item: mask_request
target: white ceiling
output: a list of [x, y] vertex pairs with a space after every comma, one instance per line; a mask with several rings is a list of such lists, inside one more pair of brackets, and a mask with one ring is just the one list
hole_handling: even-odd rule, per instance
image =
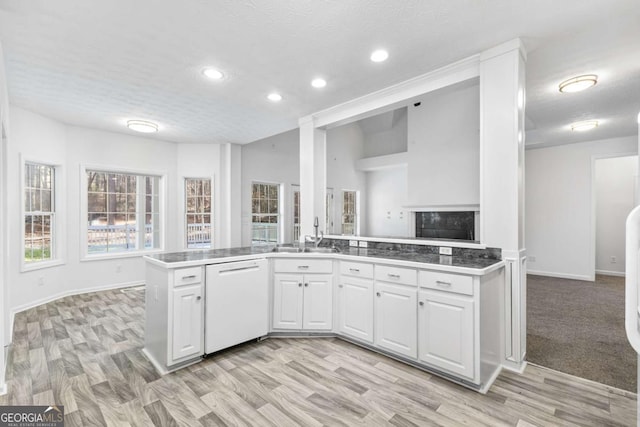
[[[122, 125], [128, 118], [156, 121], [162, 129], [154, 138], [182, 142], [223, 142], [246, 143], [297, 127], [298, 118], [451, 63], [519, 36], [528, 48], [528, 143], [551, 144], [637, 134], [636, 116], [640, 109], [640, 0], [625, 0], [284, 0], [274, 1], [240, 0], [107, 0], [0, 0], [0, 40], [4, 46], [10, 101], [14, 104], [70, 124], [121, 132], [131, 132]], [[587, 71], [602, 74], [600, 84], [586, 92], [564, 95], [557, 93], [558, 81]], [[601, 126], [591, 133], [578, 136], [565, 129], [568, 122], [585, 118], [603, 119]], [[222, 82], [206, 81], [199, 72], [209, 64], [219, 67], [230, 77]], [[376, 65], [369, 60], [370, 52], [379, 46], [390, 50], [390, 59]], [[329, 83], [323, 91], [310, 87], [310, 79], [322, 75]], [[266, 100], [267, 93], [278, 90], [285, 98], [277, 105]]]

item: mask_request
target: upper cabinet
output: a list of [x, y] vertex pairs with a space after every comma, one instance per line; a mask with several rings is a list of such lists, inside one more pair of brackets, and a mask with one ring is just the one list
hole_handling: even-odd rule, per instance
[[408, 140], [408, 206], [439, 208], [479, 205], [480, 151], [480, 95], [478, 78], [426, 94], [408, 108], [407, 136]]

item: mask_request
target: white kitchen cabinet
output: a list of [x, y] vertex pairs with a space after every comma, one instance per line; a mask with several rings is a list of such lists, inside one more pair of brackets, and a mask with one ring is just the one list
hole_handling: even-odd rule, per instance
[[275, 273], [274, 278], [273, 329], [289, 329], [332, 330], [332, 302], [332, 274], [299, 274]]
[[418, 329], [419, 355], [420, 360], [433, 366], [470, 379], [474, 378], [474, 357], [476, 353], [474, 347], [474, 298], [449, 293], [434, 291], [419, 291], [419, 301], [418, 318], [419, 322]]
[[296, 274], [274, 274], [274, 281], [273, 320], [273, 327], [279, 329], [302, 329], [303, 316], [303, 286], [304, 276]]
[[417, 288], [408, 286], [375, 282], [375, 345], [384, 349], [412, 358], [417, 358]]
[[374, 303], [373, 296], [374, 285], [372, 279], [364, 279], [360, 277], [353, 277], [342, 275], [338, 287], [339, 322], [338, 327], [339, 333], [367, 342], [373, 343], [373, 327], [374, 323], [373, 310]]
[[173, 317], [173, 328], [171, 348], [172, 347], [171, 360], [175, 361], [192, 356], [197, 356], [203, 354], [203, 330], [204, 320], [203, 313], [204, 305], [202, 299], [202, 287], [199, 283], [194, 285], [184, 286], [173, 289], [172, 313]]

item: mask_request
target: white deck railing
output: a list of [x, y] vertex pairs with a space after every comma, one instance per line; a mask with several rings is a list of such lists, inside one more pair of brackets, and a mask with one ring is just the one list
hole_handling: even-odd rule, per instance
[[625, 295], [625, 326], [628, 339], [630, 343], [636, 352], [640, 354], [640, 306], [638, 297], [638, 293], [640, 284], [639, 278], [640, 256], [640, 206], [638, 206], [628, 215], [626, 223], [626, 272]]

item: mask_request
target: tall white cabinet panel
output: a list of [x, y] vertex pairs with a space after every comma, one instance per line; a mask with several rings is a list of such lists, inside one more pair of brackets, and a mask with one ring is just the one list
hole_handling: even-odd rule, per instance
[[328, 330], [332, 329], [332, 275], [328, 274], [312, 274], [304, 276], [303, 319], [303, 329], [319, 329]]
[[171, 359], [176, 360], [192, 356], [196, 356], [202, 354], [203, 350], [203, 317], [202, 286], [199, 284], [180, 287], [173, 289], [173, 304], [172, 313], [173, 317], [172, 352]]
[[283, 329], [302, 329], [303, 321], [303, 286], [304, 276], [293, 274], [275, 274], [274, 279], [273, 325], [274, 328]]
[[474, 303], [472, 298], [431, 291], [419, 291], [419, 359], [434, 366], [468, 378], [474, 379]]
[[375, 344], [382, 348], [413, 358], [417, 358], [417, 289], [412, 287], [375, 282]]
[[339, 323], [338, 328], [340, 333], [371, 343], [373, 343], [373, 327], [374, 323], [373, 312], [373, 281], [369, 279], [365, 279], [354, 277], [341, 276], [338, 289], [339, 317]]

